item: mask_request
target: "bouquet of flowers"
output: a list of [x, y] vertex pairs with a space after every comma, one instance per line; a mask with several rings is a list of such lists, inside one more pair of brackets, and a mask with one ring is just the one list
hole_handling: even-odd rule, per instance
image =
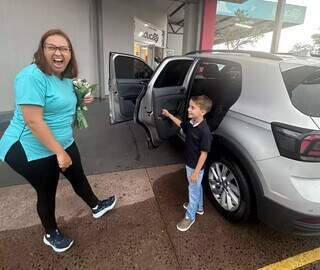
[[76, 78], [72, 80], [72, 81], [77, 99], [76, 111], [75, 116], [74, 126], [79, 129], [85, 128], [89, 127], [88, 126], [84, 113], [86, 110], [87, 112], [87, 107], [83, 102], [84, 97], [89, 94], [96, 90], [97, 84], [92, 85], [87, 82], [86, 79], [82, 79]]

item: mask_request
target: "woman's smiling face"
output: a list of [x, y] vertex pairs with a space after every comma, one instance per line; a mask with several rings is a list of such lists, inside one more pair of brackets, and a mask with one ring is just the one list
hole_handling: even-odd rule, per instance
[[44, 55], [47, 62], [53, 74], [59, 77], [60, 77], [63, 72], [64, 72], [70, 61], [71, 57], [71, 50], [68, 42], [63, 36], [57, 35], [52, 35], [47, 38], [44, 43], [43, 50], [44, 48]]

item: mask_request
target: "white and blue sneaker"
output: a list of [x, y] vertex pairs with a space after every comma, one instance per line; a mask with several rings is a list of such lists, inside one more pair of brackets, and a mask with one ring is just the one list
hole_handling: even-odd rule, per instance
[[[202, 209], [203, 210], [198, 210], [195, 212], [199, 215], [204, 215], [204, 210]], [[188, 206], [188, 202], [184, 202], [186, 203], [183, 203], [183, 208], [187, 210]]]
[[44, 244], [45, 244], [52, 247], [55, 252], [63, 252], [69, 249], [72, 245], [74, 241], [75, 240], [73, 240], [67, 236], [63, 235], [57, 228], [55, 231], [50, 234], [45, 234], [43, 238], [43, 240]]
[[117, 200], [115, 195], [101, 201], [99, 201], [98, 205], [94, 208], [92, 208], [93, 217], [95, 218], [99, 218], [109, 211], [114, 208], [115, 205]]

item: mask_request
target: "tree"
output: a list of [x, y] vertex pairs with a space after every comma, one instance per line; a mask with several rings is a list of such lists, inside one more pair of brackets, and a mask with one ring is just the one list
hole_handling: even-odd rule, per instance
[[[263, 28], [259, 27], [245, 28], [226, 27], [216, 33], [217, 37], [218, 38], [223, 40], [228, 50], [231, 48], [234, 50], [240, 49], [242, 45], [250, 44], [252, 45], [258, 41], [263, 35]], [[248, 25], [249, 20], [248, 13], [246, 10], [237, 9], [235, 13], [235, 22], [244, 25]]]
[[313, 46], [307, 43], [296, 43], [289, 52], [290, 53], [297, 54], [305, 52], [312, 52], [313, 50]]
[[316, 33], [311, 36], [312, 42], [312, 46], [311, 44], [300, 42], [302, 43], [296, 43], [289, 52], [297, 54], [297, 53], [306, 52], [306, 51], [312, 53], [310, 54], [315, 54], [320, 55], [320, 33]]
[[313, 41], [313, 53], [316, 54], [320, 54], [320, 34], [318, 33], [314, 34], [311, 37]]

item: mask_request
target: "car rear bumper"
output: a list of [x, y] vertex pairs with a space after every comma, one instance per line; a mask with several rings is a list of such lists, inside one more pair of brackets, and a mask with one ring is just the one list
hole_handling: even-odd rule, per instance
[[300, 235], [320, 235], [320, 216], [313, 216], [298, 212], [281, 205], [266, 197], [261, 197], [258, 202], [258, 216], [260, 220], [277, 230], [281, 231], [285, 233], [290, 233]]

